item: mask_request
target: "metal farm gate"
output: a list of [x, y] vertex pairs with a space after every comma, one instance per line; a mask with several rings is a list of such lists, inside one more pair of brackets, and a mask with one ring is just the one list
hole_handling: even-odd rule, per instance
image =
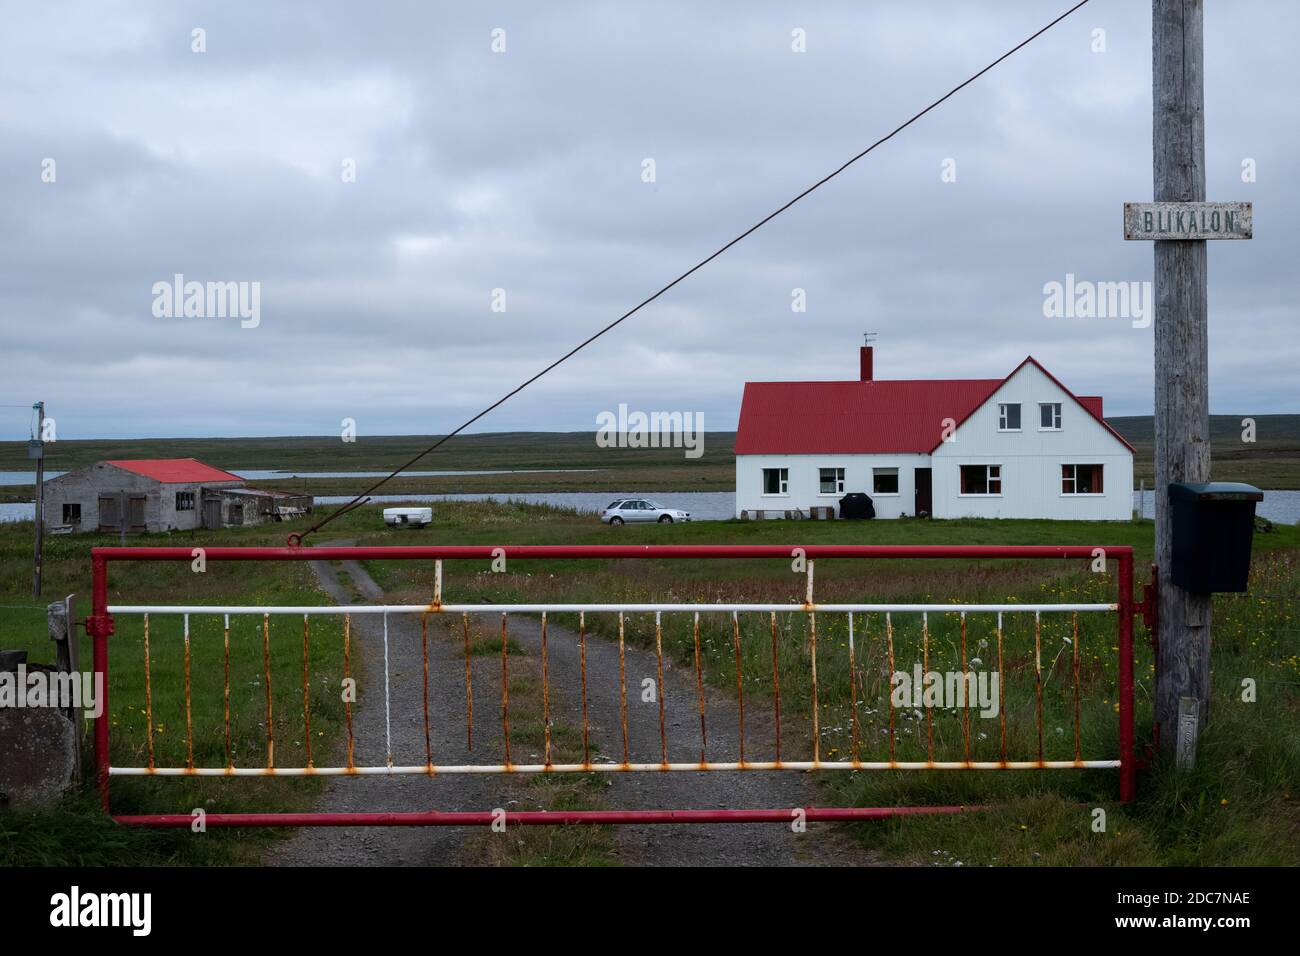
[[[1118, 771], [1118, 798], [1130, 801], [1135, 787], [1133, 617], [1144, 608], [1133, 601], [1133, 554], [1129, 547], [1035, 546], [648, 546], [164, 548], [102, 547], [93, 549], [93, 612], [86, 625], [93, 639], [94, 671], [103, 679], [104, 711], [95, 724], [96, 781], [107, 813], [111, 778], [132, 776], [249, 778], [321, 776], [589, 773], [845, 771], [1029, 771], [1111, 769]], [[542, 559], [650, 560], [654, 559], [803, 561], [802, 603], [454, 603], [443, 592], [443, 561], [489, 562], [501, 556], [512, 562]], [[429, 746], [428, 646], [423, 646], [425, 760], [408, 764], [394, 760], [389, 719], [388, 620], [401, 614], [418, 616], [423, 636], [430, 617], [454, 616], [466, 624], [466, 706], [473, 708], [468, 635], [469, 620], [500, 621], [502, 753], [500, 762], [439, 764]], [[430, 568], [430, 599], [427, 604], [326, 606], [109, 604], [109, 565], [136, 562], [193, 562], [201, 551], [205, 562], [328, 561], [414, 561]], [[814, 599], [815, 562], [857, 560], [869, 575], [872, 562], [884, 559], [945, 559], [975, 562], [1003, 559], [1097, 562], [1099, 557], [1116, 562], [1118, 592], [1102, 603], [895, 604], [863, 603], [818, 604]], [[934, 724], [939, 707], [898, 708], [890, 692], [886, 728], [884, 702], [871, 709], [879, 723], [873, 739], [863, 739], [860, 697], [866, 684], [856, 650], [873, 641], [878, 662], [887, 662], [891, 681], [906, 662], [895, 660], [895, 638], [907, 626], [926, 672], [940, 651], [930, 633], [935, 616], [950, 623], [954, 655], [959, 634], [961, 673], [968, 671], [967, 625], [978, 621], [999, 689], [999, 728], [973, 747], [971, 699], [947, 714], [961, 725], [962, 752], [936, 755]], [[308, 636], [312, 620], [341, 619], [346, 675], [348, 636], [354, 618], [376, 615], [383, 620], [386, 760], [374, 766], [353, 763], [352, 707], [347, 706], [348, 758], [339, 766], [314, 766], [311, 751]], [[548, 811], [505, 813], [505, 822], [517, 824], [590, 823], [788, 822], [798, 813], [808, 820], [864, 820], [906, 813], [953, 813], [966, 806]], [[541, 616], [540, 672], [547, 742], [542, 763], [511, 761], [508, 687], [510, 615]], [[114, 657], [113, 668], [144, 666], [144, 699], [130, 702], [145, 718], [149, 749], [143, 765], [119, 766], [110, 763], [109, 663], [115, 619], [138, 618], [143, 629], [143, 662]], [[225, 760], [217, 765], [196, 765], [190, 713], [193, 683], [213, 676], [190, 673], [190, 619], [220, 619], [225, 642], [224, 718]], [[231, 754], [230, 640], [231, 621], [259, 631], [266, 668], [266, 748], [253, 765]], [[276, 765], [271, 716], [271, 620], [301, 619], [304, 764]], [[651, 760], [627, 752], [628, 691], [623, 667], [624, 623], [629, 615], [653, 615], [658, 672], [659, 752]], [[551, 760], [547, 620], [576, 629], [582, 655], [582, 760], [565, 764]], [[611, 748], [621, 759], [591, 760], [586, 659], [589, 621], [600, 616], [617, 623], [623, 746]], [[741, 749], [737, 760], [710, 761], [700, 646], [701, 619], [734, 642]], [[156, 641], [183, 642], [183, 685], [188, 759], [181, 765], [155, 765], [150, 670], [150, 621]], [[1081, 709], [1080, 620], [1087, 617], [1112, 620], [1097, 632], [1115, 640], [1114, 703], [1092, 713], [1117, 716], [1117, 732], [1102, 728], [1112, 752], [1084, 755]], [[206, 823], [215, 826], [485, 825], [500, 820], [500, 811], [467, 812], [279, 813], [208, 813]], [[847, 621], [850, 743], [846, 753], [823, 753], [818, 684], [818, 634]], [[811, 734], [798, 742], [797, 753], [781, 746], [781, 692], [777, 671], [777, 621], [793, 615], [803, 622], [809, 681], [796, 692], [808, 695]], [[764, 655], [770, 631], [776, 751], [756, 756], [744, 750], [745, 688], [740, 674], [742, 641], [762, 641]], [[1067, 683], [1056, 691], [1074, 709], [1049, 736], [1048, 747], [1069, 754], [1045, 755], [1043, 632], [1045, 619], [1060, 627]], [[672, 621], [694, 629], [696, 700], [666, 699], [662, 629]], [[1009, 752], [1005, 695], [1007, 664], [1015, 653], [1034, 683], [1034, 696], [1022, 687], [1037, 733], [1026, 732], [1029, 753]], [[671, 753], [665, 729], [666, 710], [684, 708], [699, 725], [699, 746], [686, 753]], [[124, 824], [189, 827], [190, 813], [116, 816]], [[1012, 620], [1032, 623], [1033, 645], [1003, 646]], [[917, 759], [901, 759], [902, 735], [908, 734]], [[828, 649], [820, 657], [828, 674]]]

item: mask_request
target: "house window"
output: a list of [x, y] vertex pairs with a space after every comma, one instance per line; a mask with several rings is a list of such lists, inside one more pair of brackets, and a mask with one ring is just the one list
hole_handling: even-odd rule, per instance
[[1067, 464], [1062, 466], [1062, 495], [1080, 495], [1103, 494], [1103, 466], [1099, 464]]
[[820, 494], [843, 494], [845, 487], [845, 470], [841, 468], [820, 468], [819, 473], [819, 488]]
[[195, 502], [195, 497], [194, 492], [185, 492], [177, 491], [175, 497], [175, 511], [190, 511], [194, 510]]
[[895, 495], [899, 493], [899, 473], [897, 468], [873, 468], [873, 493], [880, 495]]
[[788, 495], [788, 468], [768, 468], [763, 470], [763, 495]]
[[1002, 491], [1000, 465], [962, 465], [960, 469], [960, 494], [965, 495], [986, 495], [990, 496], [1001, 495]]
[[64, 503], [62, 506], [62, 525], [79, 525], [81, 518], [81, 507], [80, 503]]
[[1062, 418], [1061, 403], [1040, 403], [1040, 430], [1060, 430]]
[[1021, 427], [1021, 405], [1017, 403], [999, 405], [999, 431], [1019, 431]]

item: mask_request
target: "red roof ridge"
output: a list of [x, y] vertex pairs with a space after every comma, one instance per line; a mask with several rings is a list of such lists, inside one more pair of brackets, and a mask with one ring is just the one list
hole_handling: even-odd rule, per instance
[[123, 459], [105, 460], [105, 463], [129, 472], [151, 478], [162, 483], [195, 483], [207, 481], [243, 481], [242, 477], [207, 464], [192, 458], [151, 459]]

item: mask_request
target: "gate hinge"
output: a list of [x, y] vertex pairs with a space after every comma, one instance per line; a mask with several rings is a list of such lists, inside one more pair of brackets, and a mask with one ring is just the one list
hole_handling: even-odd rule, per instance
[[83, 623], [87, 634], [92, 637], [99, 636], [107, 637], [114, 634], [114, 618], [108, 614], [102, 615], [89, 615]]

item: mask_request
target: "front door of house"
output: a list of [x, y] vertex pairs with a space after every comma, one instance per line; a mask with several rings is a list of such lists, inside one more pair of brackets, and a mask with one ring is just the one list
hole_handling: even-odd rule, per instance
[[932, 468], [915, 468], [915, 487], [914, 514], [919, 517], [923, 516], [927, 517], [931, 515], [932, 509]]

